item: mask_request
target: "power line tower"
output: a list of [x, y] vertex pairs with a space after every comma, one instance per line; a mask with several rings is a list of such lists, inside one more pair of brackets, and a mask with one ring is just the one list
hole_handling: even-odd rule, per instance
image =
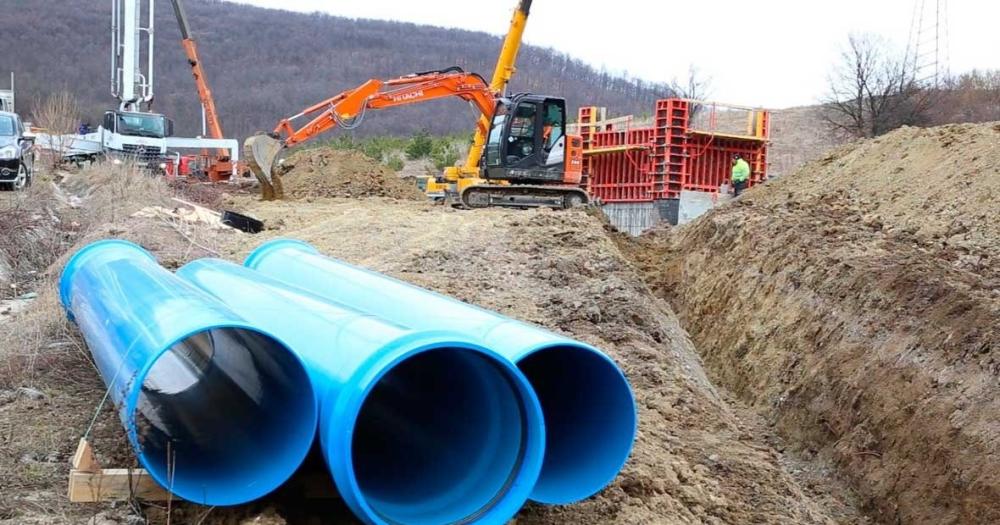
[[919, 84], [937, 87], [949, 77], [949, 65], [948, 0], [914, 0], [913, 14], [905, 59], [906, 70], [911, 80]]

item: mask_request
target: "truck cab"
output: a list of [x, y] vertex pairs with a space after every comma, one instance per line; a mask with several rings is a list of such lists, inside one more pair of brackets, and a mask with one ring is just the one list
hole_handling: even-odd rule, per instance
[[167, 162], [167, 148], [165, 139], [173, 135], [173, 120], [159, 114], [141, 112], [107, 111], [104, 116], [100, 132], [104, 149], [112, 154], [132, 160], [149, 169], [162, 169]]

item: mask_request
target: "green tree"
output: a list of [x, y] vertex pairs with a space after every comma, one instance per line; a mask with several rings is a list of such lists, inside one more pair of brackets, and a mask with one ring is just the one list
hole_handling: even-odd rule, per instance
[[405, 148], [405, 152], [408, 159], [413, 160], [424, 158], [431, 154], [434, 144], [433, 140], [426, 131], [421, 131], [412, 137], [409, 143]]
[[430, 156], [437, 170], [442, 170], [447, 167], [454, 166], [460, 156], [458, 149], [452, 144], [450, 139], [445, 138], [434, 141]]

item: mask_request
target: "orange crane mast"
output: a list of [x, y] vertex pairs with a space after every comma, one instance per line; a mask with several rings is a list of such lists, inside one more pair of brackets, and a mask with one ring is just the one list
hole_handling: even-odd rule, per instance
[[[215, 139], [225, 139], [212, 92], [209, 86], [207, 78], [199, 57], [197, 45], [192, 35], [185, 10], [180, 0], [171, 0], [172, 5], [181, 31], [182, 43], [187, 59], [191, 67], [201, 105], [203, 109], [207, 131], [210, 138]], [[206, 155], [208, 159], [205, 171], [211, 181], [216, 182], [228, 179], [233, 170], [232, 162], [228, 151], [224, 149], [218, 149], [214, 156]]]

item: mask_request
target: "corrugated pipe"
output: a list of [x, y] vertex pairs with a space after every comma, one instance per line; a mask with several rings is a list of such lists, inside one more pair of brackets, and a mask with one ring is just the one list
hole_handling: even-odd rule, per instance
[[148, 252], [128, 241], [108, 240], [89, 244], [71, 257], [60, 278], [60, 296], [68, 315], [81, 330], [140, 461], [155, 481], [183, 499], [206, 505], [234, 505], [258, 499], [284, 483], [302, 463], [313, 443], [318, 415], [317, 404], [303, 363], [276, 337], [239, 317], [217, 300], [164, 270]]
[[360, 519], [373, 524], [500, 524], [512, 517], [529, 497], [541, 468], [545, 442], [541, 408], [525, 376], [507, 360], [470, 339], [452, 332], [411, 330], [307, 292], [236, 264], [205, 258], [178, 269], [177, 276], [215, 296], [248, 321], [281, 337], [306, 363], [320, 401], [320, 440], [324, 455], [341, 496]]
[[326, 257], [306, 243], [290, 240], [275, 240], [262, 245], [247, 258], [244, 265], [265, 275], [350, 307], [411, 328], [453, 330], [480, 341], [517, 365], [531, 383], [540, 401], [545, 419], [546, 439], [544, 464], [530, 499], [547, 504], [568, 504], [595, 494], [615, 478], [630, 454], [636, 431], [637, 420], [635, 403], [628, 381], [612, 360], [594, 347], [412, 285]]

